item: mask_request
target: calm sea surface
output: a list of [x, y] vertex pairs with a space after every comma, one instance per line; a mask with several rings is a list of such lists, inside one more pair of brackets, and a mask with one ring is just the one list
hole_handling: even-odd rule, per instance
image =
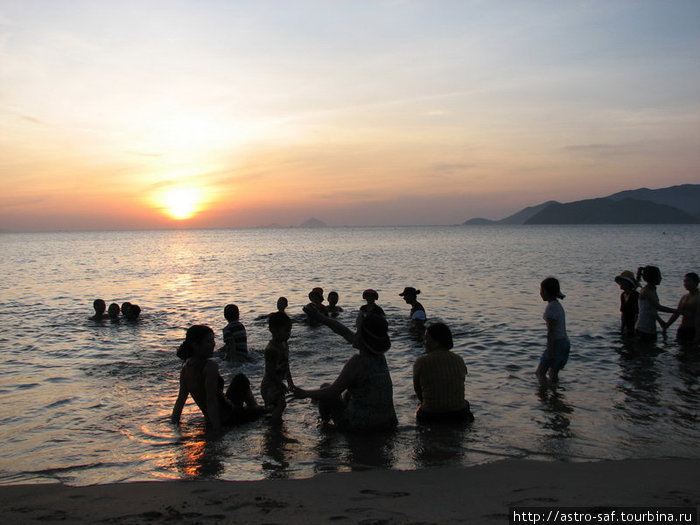
[[[61, 481], [73, 485], [144, 480], [203, 478], [233, 480], [309, 477], [324, 472], [379, 468], [414, 469], [443, 465], [471, 465], [509, 458], [589, 460], [632, 458], [699, 458], [700, 356], [680, 351], [671, 334], [651, 348], [636, 351], [619, 337], [618, 289], [612, 278], [622, 270], [655, 263], [665, 277], [658, 290], [662, 304], [674, 306], [682, 294], [682, 275], [699, 269], [700, 226], [683, 226], [439, 227], [109, 232], [0, 235], [0, 342], [3, 352], [0, 373], [0, 484]], [[253, 362], [243, 364], [219, 363], [226, 381], [238, 370], [249, 375], [257, 393], [263, 370], [262, 353], [269, 336], [263, 316], [274, 310], [277, 296], [287, 296], [295, 323], [290, 341], [291, 369], [299, 387], [314, 387], [334, 379], [354, 350], [325, 327], [308, 328], [301, 312], [309, 290], [317, 285], [340, 293], [341, 320], [353, 325], [364, 288], [375, 288], [389, 320], [393, 345], [387, 356], [394, 384], [394, 398], [400, 424], [395, 434], [371, 438], [324, 432], [317, 427], [316, 408], [307, 400], [289, 402], [281, 429], [264, 420], [235, 428], [216, 439], [206, 439], [203, 418], [190, 400], [178, 429], [167, 421], [176, 395], [180, 365], [174, 353], [189, 324], [202, 323], [214, 327], [220, 345], [224, 305], [238, 303], [248, 333]], [[405, 285], [419, 288], [429, 319], [446, 321], [455, 332], [455, 349], [468, 363], [467, 395], [477, 420], [464, 429], [419, 428], [415, 425], [411, 365], [423, 348], [406, 321], [409, 309], [398, 295]], [[556, 390], [540, 389], [533, 373], [546, 340], [538, 282], [551, 274], [561, 279], [573, 353]], [[133, 301], [143, 308], [138, 324], [90, 321], [94, 297], [111, 302]]]

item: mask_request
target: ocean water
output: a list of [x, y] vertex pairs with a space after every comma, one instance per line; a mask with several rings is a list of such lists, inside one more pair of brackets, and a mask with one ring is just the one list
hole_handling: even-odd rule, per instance
[[[700, 356], [680, 350], [671, 334], [645, 349], [631, 346], [619, 337], [618, 288], [612, 278], [622, 270], [655, 263], [665, 276], [658, 290], [662, 304], [674, 306], [683, 293], [682, 275], [698, 269], [699, 226], [490, 226], [486, 227], [436, 227], [162, 231], [0, 234], [0, 342], [4, 354], [0, 366], [0, 484], [56, 482], [78, 485], [144, 480], [302, 478], [325, 472], [383, 468], [408, 470], [444, 465], [472, 465], [508, 458], [575, 461], [632, 458], [699, 458]], [[214, 439], [206, 436], [203, 418], [190, 399], [179, 428], [169, 424], [181, 364], [174, 353], [189, 324], [202, 323], [214, 327], [220, 345], [224, 305], [236, 302], [248, 331], [251, 363], [218, 363], [226, 381], [239, 370], [249, 375], [257, 393], [263, 370], [262, 352], [269, 337], [263, 316], [274, 310], [277, 296], [287, 296], [295, 323], [290, 341], [291, 367], [297, 385], [312, 388], [335, 378], [354, 349], [326, 328], [305, 326], [301, 309], [311, 288], [339, 291], [342, 321], [353, 325], [364, 288], [375, 288], [389, 321], [393, 345], [388, 354], [399, 426], [394, 433], [374, 437], [350, 436], [319, 429], [314, 405], [307, 400], [290, 401], [280, 428], [263, 420], [237, 427]], [[407, 319], [409, 309], [398, 294], [406, 285], [419, 288], [429, 319], [445, 321], [455, 333], [455, 351], [465, 359], [469, 370], [466, 389], [476, 420], [466, 428], [417, 427], [413, 418], [417, 402], [412, 388], [411, 365], [423, 348]], [[556, 389], [541, 389], [533, 374], [546, 340], [538, 282], [551, 274], [561, 280], [572, 355]], [[111, 302], [136, 301], [144, 310], [139, 323], [92, 322], [92, 300], [99, 297]]]

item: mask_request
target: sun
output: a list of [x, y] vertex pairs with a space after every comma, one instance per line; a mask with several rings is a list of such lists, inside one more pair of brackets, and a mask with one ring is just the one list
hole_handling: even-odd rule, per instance
[[172, 188], [164, 192], [160, 197], [160, 201], [161, 207], [165, 213], [175, 220], [185, 220], [191, 218], [200, 210], [201, 198], [199, 191], [192, 188]]

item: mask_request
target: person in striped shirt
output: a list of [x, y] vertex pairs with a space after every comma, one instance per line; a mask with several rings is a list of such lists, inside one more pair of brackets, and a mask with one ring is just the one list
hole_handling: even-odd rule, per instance
[[419, 423], [463, 423], [473, 421], [469, 403], [465, 398], [465, 380], [467, 373], [467, 368], [462, 358], [458, 355], [451, 351], [453, 344], [452, 334], [448, 326], [442, 323], [433, 323], [426, 328], [424, 338], [425, 353], [416, 360], [413, 367], [413, 382], [415, 392], [421, 403], [416, 412], [416, 418]]

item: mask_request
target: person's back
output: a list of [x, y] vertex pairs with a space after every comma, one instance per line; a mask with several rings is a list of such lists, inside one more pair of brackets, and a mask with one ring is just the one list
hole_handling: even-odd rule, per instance
[[[203, 359], [192, 357], [186, 360], [181, 370], [181, 378], [195, 402], [208, 421], [207, 408], [207, 397], [205, 385], [205, 368], [209, 362], [209, 359]], [[217, 371], [217, 388], [216, 388], [221, 421], [225, 420], [230, 408], [223, 394], [224, 381]]]
[[224, 353], [226, 359], [229, 360], [233, 359], [235, 354], [248, 354], [247, 339], [247, 335], [245, 327], [239, 320], [240, 316], [239, 308], [234, 304], [228, 304], [224, 309], [224, 316], [228, 323], [223, 329]]
[[393, 386], [388, 367], [384, 355], [358, 354], [352, 359], [359, 359], [362, 365], [361, 371], [354, 383], [348, 387], [347, 407], [343, 416], [342, 426], [349, 430], [356, 431], [393, 428], [397, 423], [393, 400]]
[[414, 376], [419, 382], [422, 394], [421, 409], [428, 412], [449, 412], [461, 410], [467, 405], [465, 398], [465, 380], [467, 373], [467, 368], [462, 358], [458, 355], [448, 350], [436, 350], [421, 356], [416, 360], [413, 370]]

